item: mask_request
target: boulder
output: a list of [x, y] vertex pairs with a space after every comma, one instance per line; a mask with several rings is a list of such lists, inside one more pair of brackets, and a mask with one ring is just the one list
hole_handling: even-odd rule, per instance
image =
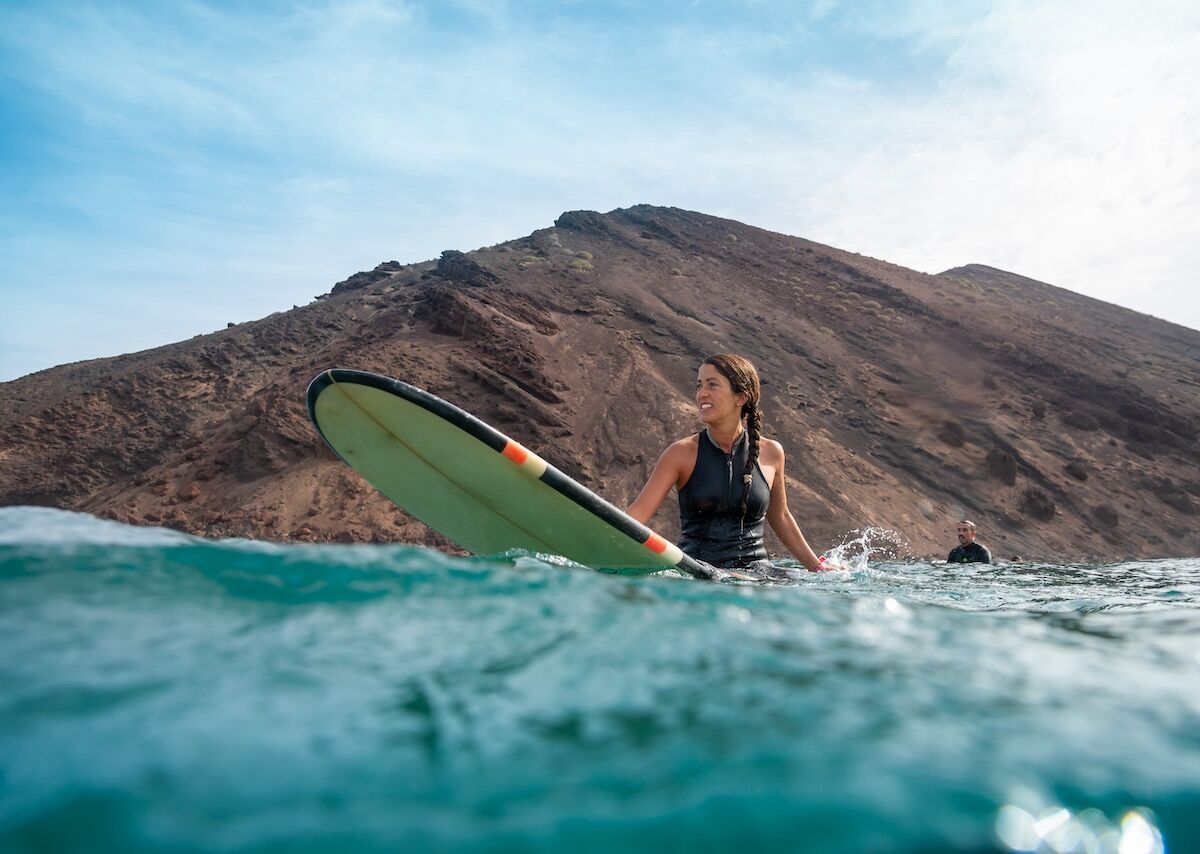
[[1017, 470], [1016, 459], [1009, 453], [999, 448], [994, 448], [987, 454], [986, 465], [989, 477], [993, 478], [1009, 485], [1015, 485]]
[[1079, 411], [1071, 411], [1064, 414], [1062, 418], [1064, 423], [1079, 430], [1089, 432], [1100, 429], [1100, 423], [1094, 416], [1088, 413]]
[[1093, 507], [1091, 513], [1094, 519], [1106, 528], [1110, 529], [1117, 528], [1119, 521], [1119, 516], [1118, 511], [1109, 504], [1105, 503]]
[[436, 267], [437, 274], [447, 280], [475, 287], [482, 287], [499, 282], [498, 276], [473, 260], [463, 253], [455, 250], [447, 250], [442, 253]]
[[1054, 518], [1056, 511], [1055, 503], [1046, 493], [1036, 487], [1027, 487], [1022, 493], [1019, 506], [1022, 513], [1028, 516], [1043, 522], [1048, 522]]
[[1089, 474], [1086, 466], [1082, 460], [1076, 459], [1067, 463], [1064, 467], [1064, 471], [1073, 478], [1081, 482], [1088, 480]]
[[938, 437], [947, 444], [953, 447], [962, 447], [965, 443], [965, 438], [963, 428], [958, 422], [947, 420], [942, 423], [938, 433]]

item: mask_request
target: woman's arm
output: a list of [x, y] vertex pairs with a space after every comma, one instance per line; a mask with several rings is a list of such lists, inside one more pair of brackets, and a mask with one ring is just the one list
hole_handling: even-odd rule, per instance
[[687, 439], [672, 443], [660, 456], [647, 482], [637, 497], [626, 509], [627, 514], [643, 524], [648, 524], [670, 491], [680, 480], [688, 455], [685, 447]]
[[815, 572], [823, 569], [822, 560], [814, 552], [787, 506], [784, 464], [784, 453], [781, 445], [771, 440], [763, 440], [764, 447], [769, 441], [772, 446], [770, 463], [775, 465], [776, 469], [771, 488], [771, 493], [767, 516], [769, 524], [784, 545], [809, 571]]

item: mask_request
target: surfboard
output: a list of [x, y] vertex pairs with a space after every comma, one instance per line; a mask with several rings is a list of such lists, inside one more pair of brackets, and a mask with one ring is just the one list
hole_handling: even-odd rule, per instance
[[329, 369], [314, 377], [307, 390], [308, 413], [322, 438], [338, 456], [399, 507], [471, 553], [485, 555], [520, 549], [535, 553], [559, 555], [589, 567], [646, 573], [675, 569], [705, 579], [713, 574], [674, 545], [551, 465], [547, 461], [469, 413], [424, 390], [395, 379], [357, 370]]

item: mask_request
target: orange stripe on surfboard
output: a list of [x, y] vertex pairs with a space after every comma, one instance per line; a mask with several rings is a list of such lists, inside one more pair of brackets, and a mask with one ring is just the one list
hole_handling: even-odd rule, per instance
[[529, 452], [523, 447], [510, 439], [502, 451], [503, 455], [518, 465], [523, 464], [529, 456]]
[[648, 549], [657, 554], [661, 554], [667, 550], [668, 542], [663, 538], [656, 534], [652, 533], [648, 539], [642, 544]]

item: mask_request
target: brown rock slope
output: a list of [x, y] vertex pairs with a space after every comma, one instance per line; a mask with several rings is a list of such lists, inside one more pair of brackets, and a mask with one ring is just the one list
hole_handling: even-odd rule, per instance
[[[639, 206], [606, 214], [573, 211], [526, 238], [422, 264], [389, 263], [351, 277], [310, 305], [152, 351], [59, 367], [0, 385], [0, 503], [50, 505], [209, 535], [299, 540], [444, 542], [392, 506], [322, 447], [304, 412], [305, 385], [320, 370], [334, 365], [376, 371], [425, 387], [491, 422], [620, 506], [632, 498], [665, 443], [695, 428], [690, 397], [697, 363], [709, 352], [731, 350], [752, 356], [764, 377], [768, 431], [789, 449], [788, 486], [793, 511], [819, 550], [864, 525], [895, 529], [915, 554], [945, 556], [957, 517], [973, 517], [997, 556], [1096, 559], [1200, 554], [1200, 449], [1200, 333], [991, 268], [970, 265], [934, 277], [810, 242], [679, 209]], [[665, 535], [678, 532], [672, 498], [654, 522]]]

